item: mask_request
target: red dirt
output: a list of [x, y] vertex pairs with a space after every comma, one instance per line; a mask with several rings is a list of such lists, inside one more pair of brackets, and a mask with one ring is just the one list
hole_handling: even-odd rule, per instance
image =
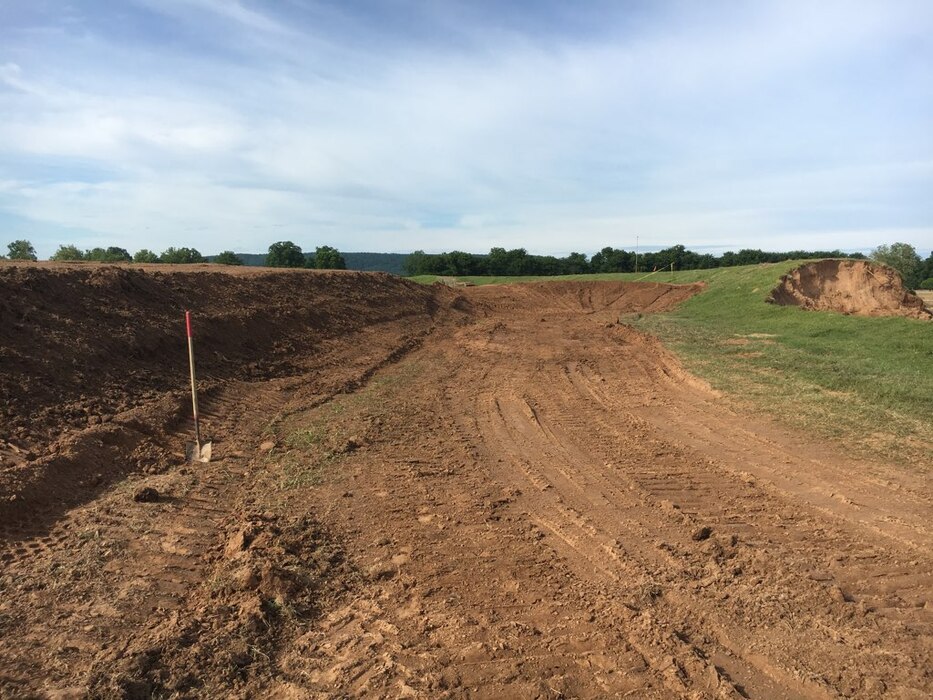
[[[3, 424], [0, 446], [0, 492], [18, 495], [14, 502], [0, 503], [0, 524], [5, 510], [70, 505], [88, 488], [95, 488], [134, 470], [162, 471], [172, 463], [179, 440], [163, 440], [162, 435], [187, 431], [188, 400], [183, 380], [188, 370], [184, 339], [183, 310], [193, 310], [200, 382], [209, 405], [216, 389], [233, 380], [248, 381], [294, 376], [345, 364], [346, 344], [356, 342], [369, 347], [358, 360], [368, 371], [419, 343], [431, 327], [440, 305], [456, 298], [388, 275], [345, 272], [275, 271], [202, 265], [181, 271], [173, 266], [31, 265], [0, 265], [0, 324], [6, 330], [0, 348], [0, 362], [11, 369], [0, 376]], [[362, 369], [351, 366], [324, 374], [320, 382], [330, 393], [343, 382], [358, 383]], [[363, 340], [374, 334], [382, 338], [389, 329], [389, 346]], [[85, 473], [89, 453], [98, 463], [92, 476]]]
[[865, 261], [829, 259], [803, 265], [783, 276], [778, 286], [771, 293], [767, 301], [780, 305], [797, 306], [812, 310], [826, 310], [864, 316], [903, 316], [921, 319], [932, 319], [933, 315], [918, 296], [904, 287], [899, 274], [893, 269], [887, 266]]
[[[112, 698], [525, 697], [927, 698], [933, 691], [931, 500], [928, 480], [884, 463], [862, 462], [759, 419], [736, 415], [655, 340], [617, 322], [620, 314], [668, 308], [698, 288], [590, 283], [535, 284], [451, 291], [377, 275], [41, 268], [0, 268], [33, 286], [4, 297], [3, 318], [39, 318], [81, 328], [123, 328], [121, 370], [147, 370], [158, 391], [105, 423], [71, 427], [58, 452], [42, 452], [43, 436], [54, 435], [56, 394], [66, 403], [131, 402], [105, 357], [89, 351], [93, 334], [49, 338], [39, 324], [24, 380], [46, 391], [30, 395], [2, 385], [16, 425], [41, 417], [24, 435], [15, 465], [2, 464], [5, 504], [0, 509], [0, 697]], [[209, 465], [183, 466], [185, 364], [179, 309], [196, 296], [203, 303], [199, 352], [210, 372], [204, 410], [216, 457]], [[99, 314], [81, 300], [95, 271], [117, 281], [123, 315], [102, 295]], [[109, 379], [100, 387], [55, 380], [54, 367], [88, 366]], [[253, 346], [271, 353], [256, 375], [238, 369]], [[2, 358], [24, 357], [28, 344], [3, 334]], [[158, 490], [159, 501], [139, 504], [132, 497], [143, 486]], [[54, 303], [43, 289], [57, 285], [71, 291]], [[277, 310], [276, 323], [260, 324], [269, 308]]]

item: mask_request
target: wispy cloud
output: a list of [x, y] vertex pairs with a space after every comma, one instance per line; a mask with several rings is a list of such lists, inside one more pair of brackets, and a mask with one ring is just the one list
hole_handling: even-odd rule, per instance
[[926, 37], [933, 29], [933, 13], [928, 4], [906, 2], [706, 4], [596, 4], [569, 16], [563, 4], [542, 3], [535, 9], [500, 4], [416, 3], [402, 5], [302, 2], [267, 4], [213, 0], [139, 0], [117, 12], [104, 3], [79, 2], [67, 17], [51, 9], [0, 16], [0, 212], [15, 217], [46, 255], [62, 242], [105, 239], [129, 248], [190, 244], [210, 253], [223, 248], [258, 250], [287, 236], [307, 247], [326, 242], [347, 250], [484, 249], [495, 244], [556, 252], [640, 243], [771, 247], [867, 247], [894, 238], [933, 248], [933, 132], [933, 89], [926, 78], [933, 59]]

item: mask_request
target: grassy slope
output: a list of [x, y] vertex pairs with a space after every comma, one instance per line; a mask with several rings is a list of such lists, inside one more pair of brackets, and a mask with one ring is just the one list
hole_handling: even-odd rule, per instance
[[[655, 274], [648, 281], [679, 282], [707, 281], [709, 289], [669, 313], [624, 320], [658, 336], [678, 353], [688, 368], [736, 400], [798, 427], [840, 439], [868, 454], [879, 454], [929, 470], [933, 463], [933, 323], [901, 318], [866, 318], [768, 305], [763, 300], [781, 275], [802, 262], [792, 260], [784, 263]], [[636, 280], [645, 275], [611, 274], [541, 279], [597, 279]], [[529, 280], [533, 278], [463, 278], [478, 284]]]

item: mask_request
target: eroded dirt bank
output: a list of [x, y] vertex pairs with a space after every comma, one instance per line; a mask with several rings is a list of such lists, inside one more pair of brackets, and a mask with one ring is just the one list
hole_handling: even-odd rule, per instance
[[315, 369], [315, 380], [325, 392], [349, 388], [377, 367], [421, 342], [439, 317], [457, 303], [457, 296], [445, 289], [431, 289], [385, 274], [197, 266], [133, 266], [45, 264], [35, 265], [0, 264], [0, 366], [0, 494], [0, 526], [17, 521], [19, 511], [61, 510], [123, 475], [140, 470], [161, 471], [176, 460], [191, 426], [184, 378], [188, 372], [183, 314], [188, 308], [194, 315], [199, 380], [204, 396], [207, 437], [224, 429], [215, 423], [237, 412], [223, 408], [233, 385], [258, 386], [262, 380], [302, 376]]
[[[931, 693], [931, 497], [928, 481], [885, 464], [851, 461], [836, 449], [732, 412], [654, 340], [618, 323], [619, 314], [673, 304], [697, 290], [657, 285], [572, 285], [467, 289], [462, 297], [439, 289], [418, 344], [404, 341], [420, 314], [334, 342], [330, 362], [315, 360], [289, 376], [217, 382], [211, 419], [218, 459], [197, 469], [169, 461], [154, 474], [132, 471], [31, 530], [19, 511], [4, 535], [0, 581], [0, 695], [67, 697], [593, 697], [914, 698]], [[131, 495], [143, 485], [163, 494], [157, 503], [136, 503]]]

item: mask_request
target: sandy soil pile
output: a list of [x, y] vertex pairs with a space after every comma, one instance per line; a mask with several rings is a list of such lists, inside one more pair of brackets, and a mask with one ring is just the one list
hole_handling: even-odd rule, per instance
[[827, 310], [863, 316], [901, 316], [923, 319], [933, 319], [933, 313], [926, 309], [921, 299], [912, 292], [905, 289], [898, 273], [890, 267], [865, 261], [828, 259], [803, 265], [783, 276], [778, 286], [771, 292], [768, 301], [779, 305], [794, 306], [815, 310]]

